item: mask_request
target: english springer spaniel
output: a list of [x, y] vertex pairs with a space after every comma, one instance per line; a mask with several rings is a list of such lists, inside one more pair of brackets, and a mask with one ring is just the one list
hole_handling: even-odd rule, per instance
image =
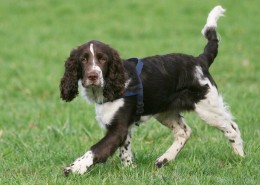
[[203, 53], [196, 57], [184, 54], [174, 54], [158, 55], [139, 59], [133, 58], [125, 60], [121, 59], [117, 51], [109, 46], [101, 42], [93, 40], [82, 45], [73, 50], [65, 63], [65, 71], [60, 84], [61, 98], [68, 102], [73, 100], [78, 94], [78, 86], [81, 87], [82, 95], [87, 101], [95, 103], [96, 114], [96, 118], [100, 125], [106, 129], [107, 133], [99, 142], [94, 145], [82, 156], [77, 159], [70, 165], [64, 169], [65, 176], [71, 173], [84, 174], [93, 164], [104, 162], [119, 149], [119, 155], [121, 160], [124, 165], [130, 165], [132, 162], [131, 139], [131, 130], [133, 126], [145, 121], [152, 116], [159, 122], [173, 131], [175, 139], [169, 149], [155, 161], [156, 166], [160, 167], [169, 161], [174, 160], [176, 156], [180, 151], [191, 134], [191, 130], [180, 113], [186, 111], [195, 111], [201, 119], [208, 124], [217, 128], [222, 131], [229, 140], [235, 153], [244, 157], [242, 141], [239, 130], [221, 96], [218, 92], [216, 84], [209, 72], [209, 68], [217, 55], [218, 49], [218, 40], [216, 31], [218, 18], [223, 15], [225, 10], [220, 6], [215, 6], [209, 14], [205, 26], [202, 30], [203, 36], [208, 40]]

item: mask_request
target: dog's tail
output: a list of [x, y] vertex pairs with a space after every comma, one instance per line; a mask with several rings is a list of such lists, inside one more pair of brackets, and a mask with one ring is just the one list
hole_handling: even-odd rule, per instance
[[199, 56], [202, 66], [203, 65], [207, 68], [209, 68], [212, 63], [217, 55], [218, 51], [218, 43], [219, 41], [217, 37], [217, 33], [216, 30], [217, 26], [217, 22], [220, 16], [224, 16], [225, 9], [224, 9], [219, 5], [220, 6], [215, 6], [211, 11], [208, 16], [207, 21], [204, 27], [201, 32], [204, 37], [208, 40], [208, 42], [204, 49], [204, 52], [200, 55]]

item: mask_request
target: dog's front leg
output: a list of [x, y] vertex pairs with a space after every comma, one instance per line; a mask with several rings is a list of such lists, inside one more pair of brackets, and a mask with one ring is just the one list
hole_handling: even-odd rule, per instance
[[94, 154], [93, 153], [90, 149], [89, 151], [88, 151], [82, 156], [78, 158], [71, 164], [65, 168], [64, 167], [64, 172], [65, 176], [67, 176], [71, 173], [84, 174], [87, 170], [87, 169], [93, 165]]
[[116, 125], [112, 125], [107, 129], [107, 133], [103, 139], [102, 139], [96, 144], [91, 147], [89, 151], [88, 151], [82, 156], [77, 159], [70, 165], [64, 169], [64, 173], [67, 177], [70, 173], [83, 174], [93, 165], [97, 163], [105, 162], [108, 158], [109, 157], [113, 155], [113, 154], [126, 138], [128, 132], [127, 127], [122, 124], [118, 124]]

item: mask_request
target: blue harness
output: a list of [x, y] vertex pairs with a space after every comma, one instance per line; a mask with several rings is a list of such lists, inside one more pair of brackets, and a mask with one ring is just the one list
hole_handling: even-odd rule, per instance
[[138, 122], [140, 119], [142, 112], [143, 114], [144, 108], [143, 110], [144, 105], [143, 100], [143, 85], [140, 76], [142, 71], [143, 65], [143, 61], [142, 63], [141, 59], [135, 58], [130, 58], [132, 59], [127, 59], [130, 61], [137, 61], [136, 68], [136, 72], [138, 76], [138, 86], [137, 90], [133, 91], [129, 91], [129, 90], [124, 93], [123, 97], [137, 96], [137, 104], [136, 115], [135, 122]]

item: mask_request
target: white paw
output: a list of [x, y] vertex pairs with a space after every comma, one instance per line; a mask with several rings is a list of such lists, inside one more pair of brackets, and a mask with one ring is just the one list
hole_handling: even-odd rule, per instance
[[65, 176], [67, 176], [71, 173], [79, 174], [81, 175], [85, 173], [88, 169], [89, 167], [93, 165], [93, 160], [94, 156], [92, 152], [93, 151], [89, 151], [87, 152], [81, 157], [80, 157], [74, 161], [71, 165], [65, 168], [64, 167], [64, 172]]
[[167, 160], [169, 159], [167, 159], [163, 157], [164, 158], [161, 157], [157, 159], [155, 163], [155, 165], [159, 168], [160, 168], [169, 161]]
[[242, 157], [245, 157], [244, 150], [243, 149], [242, 142], [239, 144], [235, 144], [237, 143], [232, 144], [232, 146], [234, 150], [234, 152], [238, 155]]
[[122, 160], [121, 158], [121, 162], [124, 167], [131, 166], [133, 163], [134, 162], [130, 159]]

